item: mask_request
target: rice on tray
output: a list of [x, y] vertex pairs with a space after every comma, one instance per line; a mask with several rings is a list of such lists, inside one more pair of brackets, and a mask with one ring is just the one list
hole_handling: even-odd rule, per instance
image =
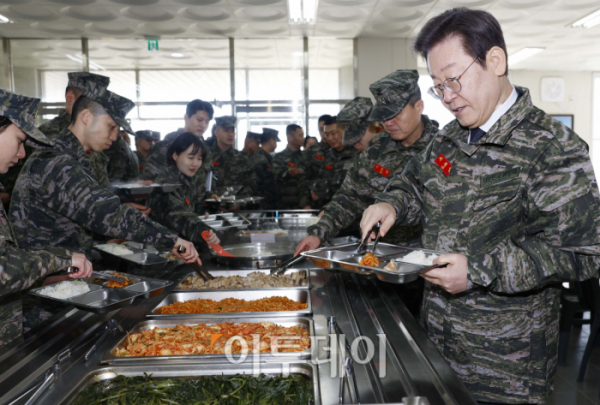
[[428, 256], [425, 252], [421, 250], [417, 250], [412, 252], [405, 256], [399, 259], [400, 261], [413, 264], [422, 265], [433, 265], [433, 260], [440, 256], [433, 254]]
[[45, 287], [39, 290], [38, 293], [44, 295], [54, 298], [60, 299], [64, 299], [83, 294], [90, 291], [89, 287], [87, 283], [83, 281], [64, 281], [59, 283]]

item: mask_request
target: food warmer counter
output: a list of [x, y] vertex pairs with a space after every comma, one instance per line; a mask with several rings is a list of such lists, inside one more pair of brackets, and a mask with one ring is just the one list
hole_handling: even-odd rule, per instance
[[[294, 267], [307, 269], [310, 279], [311, 320], [317, 340], [313, 340], [311, 358], [302, 357], [285, 360], [266, 358], [260, 359], [261, 371], [267, 373], [300, 373], [314, 382], [315, 404], [377, 403], [461, 405], [476, 404], [460, 380], [443, 359], [399, 298], [394, 285], [370, 278], [314, 268], [306, 261]], [[242, 364], [232, 364], [215, 359], [194, 360], [164, 359], [139, 363], [101, 364], [107, 355], [137, 325], [150, 319], [146, 316], [177, 288], [178, 283], [192, 271], [187, 265], [168, 263], [163, 268], [144, 272], [146, 276], [176, 281], [159, 294], [149, 298], [136, 298], [130, 306], [102, 315], [68, 307], [37, 330], [0, 351], [0, 404], [25, 404], [33, 395], [37, 395], [37, 404], [57, 404], [70, 403], [74, 396], [92, 377], [121, 374], [138, 375], [145, 371], [160, 376], [205, 375], [207, 370], [225, 374], [249, 372], [253, 366], [251, 356]], [[231, 270], [205, 259], [207, 271]], [[97, 350], [87, 354], [94, 344]], [[354, 354], [345, 357], [344, 352]]]

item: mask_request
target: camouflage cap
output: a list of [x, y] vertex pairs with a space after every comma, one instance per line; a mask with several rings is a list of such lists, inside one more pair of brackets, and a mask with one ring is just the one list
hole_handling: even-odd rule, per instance
[[372, 110], [369, 117], [369, 121], [385, 121], [394, 117], [403, 110], [412, 96], [421, 93], [418, 84], [419, 75], [417, 70], [398, 70], [370, 85], [370, 90], [376, 101], [375, 105]]
[[[0, 115], [7, 118], [27, 135], [36, 141], [44, 145], [53, 146], [55, 143], [48, 139], [40, 130], [35, 127], [34, 123], [37, 112], [40, 99], [27, 97], [18, 94], [10, 93], [0, 88]], [[33, 144], [31, 141], [27, 144]]]
[[151, 141], [160, 141], [160, 132], [148, 130], [144, 130], [140, 131], [136, 131], [135, 133], [135, 137], [137, 138], [146, 140]]
[[94, 92], [98, 89], [102, 89], [106, 90], [108, 87], [110, 82], [110, 78], [108, 77], [86, 72], [68, 72], [68, 87], [74, 87], [84, 92]]
[[248, 131], [247, 130], [246, 138], [247, 138], [260, 142], [262, 137], [262, 135], [263, 134], [254, 132]]
[[261, 142], [266, 142], [270, 140], [271, 139], [276, 139], [277, 143], [281, 141], [278, 136], [279, 131], [275, 130], [271, 128], [263, 128], [263, 132], [261, 136]]
[[93, 101], [98, 103], [104, 107], [110, 116], [122, 129], [131, 134], [135, 135], [129, 124], [125, 119], [126, 115], [134, 108], [135, 104], [129, 99], [107, 90], [95, 89], [97, 91], [83, 91], [82, 95]]
[[366, 132], [369, 124], [368, 118], [373, 106], [371, 99], [366, 97], [356, 97], [355, 99], [346, 104], [337, 116], [338, 123], [344, 127], [343, 144], [346, 145], [352, 146], [359, 142]]
[[216, 126], [219, 126], [225, 129], [231, 128], [235, 128], [236, 126], [237, 118], [234, 116], [221, 116], [223, 117], [219, 117], [215, 118], [216, 124]]

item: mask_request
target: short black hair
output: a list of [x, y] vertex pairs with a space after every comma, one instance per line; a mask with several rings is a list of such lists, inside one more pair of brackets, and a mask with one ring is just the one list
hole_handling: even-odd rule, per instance
[[420, 100], [421, 100], [421, 94], [419, 90], [418, 92], [411, 96], [410, 100], [409, 98], [408, 104], [412, 107], [414, 107], [416, 103]]
[[434, 46], [451, 37], [459, 36], [466, 52], [474, 58], [479, 58], [478, 63], [486, 70], [486, 54], [492, 47], [497, 46], [503, 50], [507, 59], [507, 63], [505, 75], [508, 75], [508, 55], [505, 41], [500, 24], [491, 13], [481, 10], [473, 10], [462, 7], [445, 11], [428, 21], [415, 38], [413, 49], [426, 60], [429, 53]]
[[323, 115], [318, 118], [318, 122], [327, 121], [330, 117], [331, 119], [331, 115], [330, 115], [327, 114]]
[[73, 105], [72, 110], [71, 119], [70, 123], [73, 124], [75, 123], [79, 114], [83, 111], [87, 109], [91, 111], [94, 116], [98, 116], [108, 114], [104, 107], [98, 103], [95, 102], [84, 96], [80, 96]]
[[313, 140], [317, 141], [317, 138], [312, 136], [307, 136], [305, 139], [304, 144], [305, 148], [307, 144], [310, 139], [315, 139]]
[[187, 150], [189, 147], [193, 145], [192, 153], [190, 154], [195, 155], [200, 151], [203, 161], [206, 156], [206, 148], [205, 144], [202, 139], [189, 132], [185, 132], [176, 137], [170, 146], [167, 152], [166, 160], [169, 165], [175, 165], [175, 162], [173, 158], [173, 154], [179, 155]]
[[186, 111], [186, 116], [191, 117], [198, 111], [206, 111], [209, 115], [209, 119], [211, 120], [213, 119], [214, 109], [210, 103], [199, 99], [195, 99], [187, 104]]
[[324, 124], [325, 126], [330, 125], [331, 125], [337, 124], [337, 116], [330, 116], [325, 122]]
[[0, 116], [0, 134], [2, 133], [13, 123], [9, 118], [4, 116]]
[[296, 124], [291, 124], [286, 127], [286, 135], [293, 135], [298, 129], [302, 129], [303, 128]]

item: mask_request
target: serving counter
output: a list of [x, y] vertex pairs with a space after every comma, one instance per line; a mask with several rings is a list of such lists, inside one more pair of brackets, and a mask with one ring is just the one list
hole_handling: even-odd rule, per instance
[[[131, 305], [105, 314], [90, 313], [70, 307], [57, 314], [51, 321], [20, 341], [9, 345], [0, 355], [0, 403], [25, 404], [34, 395], [38, 395], [36, 404], [61, 404], [70, 402], [87, 379], [121, 370], [126, 375], [137, 375], [144, 372], [153, 373], [157, 376], [204, 375], [210, 369], [217, 373], [248, 372], [259, 370], [265, 373], [300, 373], [313, 380], [316, 404], [384, 403], [466, 405], [475, 403], [458, 377], [445, 362], [404, 305], [396, 292], [395, 285], [355, 275], [317, 269], [305, 262], [294, 267], [307, 269], [310, 279], [310, 301], [312, 305], [312, 322], [314, 333], [310, 358], [280, 359], [267, 356], [249, 356], [241, 365], [214, 359], [174, 359], [171, 355], [164, 359], [146, 359], [141, 363], [101, 365], [103, 359], [136, 325], [149, 320], [146, 316], [175, 290], [178, 284], [191, 270], [189, 266], [170, 263], [143, 275], [175, 282], [149, 298], [136, 298]], [[205, 267], [208, 271], [233, 270], [204, 259]], [[97, 348], [84, 359], [94, 344]]]

